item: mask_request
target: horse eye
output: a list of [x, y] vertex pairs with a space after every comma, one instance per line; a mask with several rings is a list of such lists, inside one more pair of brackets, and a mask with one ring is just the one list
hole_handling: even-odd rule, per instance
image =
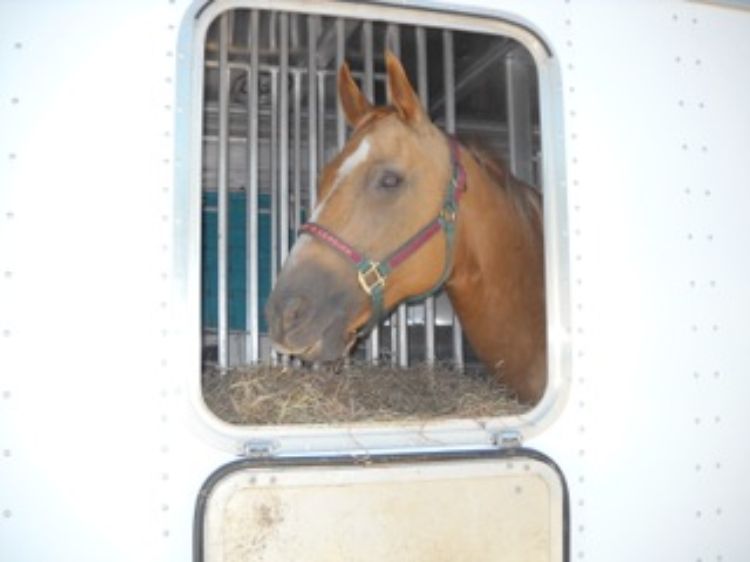
[[388, 170], [388, 171], [383, 172], [379, 179], [379, 187], [386, 189], [394, 189], [398, 187], [402, 184], [403, 180], [402, 176], [396, 172]]

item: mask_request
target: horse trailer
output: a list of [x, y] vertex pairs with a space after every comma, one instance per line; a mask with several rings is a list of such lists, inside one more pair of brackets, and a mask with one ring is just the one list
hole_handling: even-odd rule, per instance
[[[666, 560], [725, 562], [750, 560], [743, 513], [750, 505], [750, 453], [744, 444], [750, 364], [744, 319], [750, 313], [749, 262], [741, 255], [750, 238], [744, 219], [750, 206], [750, 170], [742, 163], [750, 134], [750, 26], [750, 4], [744, 0], [585, 1], [437, 0], [354, 2], [339, 0], [145, 0], [0, 3], [0, 561], [76, 560], [231, 561], [425, 560], [595, 561]], [[324, 165], [344, 148], [351, 133], [337, 95], [337, 73], [345, 62], [369, 103], [391, 104], [389, 52], [399, 59], [424, 111], [448, 136], [481, 144], [542, 198], [547, 372], [545, 393], [533, 404], [430, 416], [339, 418], [238, 420], [213, 407], [212, 386], [287, 410], [294, 405], [256, 394], [252, 369], [272, 369], [272, 380], [290, 380], [295, 397], [307, 399], [310, 379], [330, 370], [321, 392], [335, 395], [356, 364], [367, 364], [366, 377], [396, 393], [429, 394], [412, 370], [421, 364], [430, 386], [440, 364], [449, 363], [454, 396], [460, 381], [479, 378], [476, 357], [444, 292], [394, 309], [360, 343], [351, 361], [333, 370], [300, 362], [274, 348], [264, 309], [291, 248], [318, 207], [317, 187]], [[250, 369], [250, 381], [233, 378], [236, 369]]]

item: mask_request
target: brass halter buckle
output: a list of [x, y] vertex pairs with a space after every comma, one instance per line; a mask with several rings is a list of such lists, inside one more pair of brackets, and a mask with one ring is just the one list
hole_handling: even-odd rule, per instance
[[363, 290], [370, 296], [372, 296], [374, 290], [378, 288], [383, 288], [385, 284], [386, 278], [381, 273], [379, 268], [380, 264], [379, 262], [371, 261], [368, 265], [366, 269], [358, 271], [358, 281]]

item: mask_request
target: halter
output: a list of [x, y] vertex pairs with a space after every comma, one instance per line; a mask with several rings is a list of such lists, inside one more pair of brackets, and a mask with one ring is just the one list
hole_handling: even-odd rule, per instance
[[348, 259], [357, 268], [358, 282], [362, 289], [371, 298], [372, 314], [361, 333], [365, 333], [380, 321], [384, 314], [384, 295], [386, 282], [390, 273], [408, 258], [415, 253], [441, 230], [445, 233], [446, 249], [446, 257], [442, 274], [438, 281], [429, 291], [409, 299], [409, 301], [419, 300], [436, 292], [442, 288], [451, 272], [453, 263], [453, 247], [455, 232], [455, 224], [459, 201], [465, 190], [465, 172], [459, 160], [459, 143], [451, 136], [450, 141], [452, 169], [452, 176], [446, 188], [446, 192], [441, 209], [436, 217], [395, 250], [380, 261], [372, 260], [326, 228], [316, 223], [309, 222], [301, 226], [300, 233], [306, 233], [322, 241]]

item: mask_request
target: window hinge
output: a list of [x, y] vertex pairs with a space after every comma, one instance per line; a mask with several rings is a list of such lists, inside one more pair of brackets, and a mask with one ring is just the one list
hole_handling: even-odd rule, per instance
[[495, 446], [501, 449], [513, 449], [522, 447], [522, 436], [520, 432], [516, 430], [503, 430], [493, 434], [493, 442]]
[[274, 452], [278, 447], [278, 445], [275, 441], [263, 439], [253, 439], [244, 443], [242, 450], [243, 457], [252, 458], [267, 458], [273, 456]]

